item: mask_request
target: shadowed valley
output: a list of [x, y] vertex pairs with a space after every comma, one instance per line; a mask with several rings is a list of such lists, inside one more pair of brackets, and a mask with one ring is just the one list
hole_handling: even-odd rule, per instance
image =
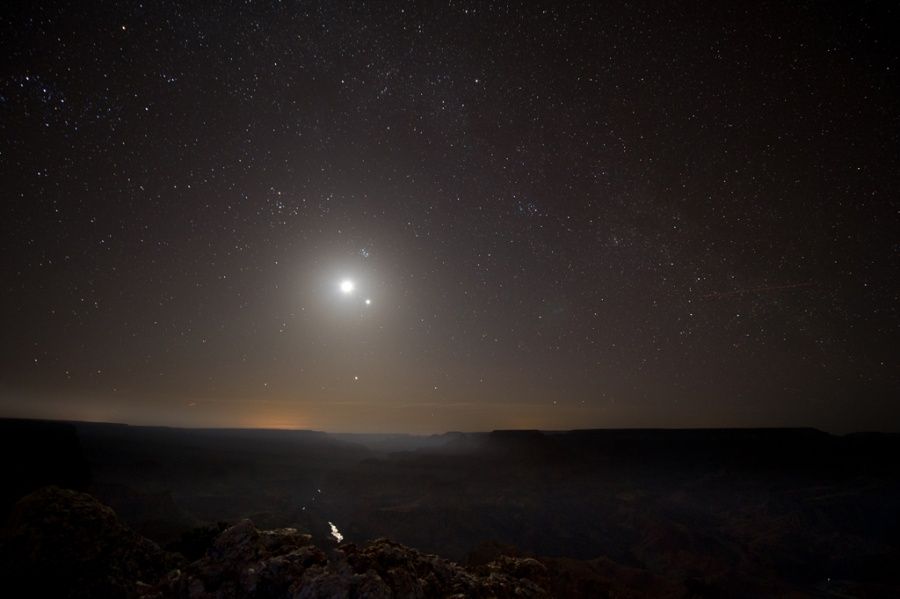
[[[307, 536], [299, 546], [317, 547], [334, 575], [354, 551], [383, 551], [384, 545], [369, 545], [378, 538], [388, 538], [404, 551], [441, 556], [469, 569], [497, 568], [498, 560], [537, 560], [536, 589], [561, 596], [748, 596], [797, 593], [808, 596], [887, 596], [898, 590], [891, 564], [900, 563], [898, 510], [900, 503], [900, 468], [890, 459], [900, 444], [898, 436], [881, 434], [831, 435], [812, 429], [511, 431], [421, 437], [401, 435], [337, 435], [305, 431], [165, 429], [104, 424], [2, 421], [3, 452], [12, 469], [2, 502], [9, 522], [4, 536], [7, 549], [28, 538], [28, 519], [14, 523], [24, 495], [50, 484], [85, 491], [114, 509], [117, 521], [167, 554], [189, 562], [205, 559], [221, 537], [247, 518], [246, 531], [294, 529]], [[140, 582], [163, 596], [195, 596], [179, 586], [159, 587], [145, 575]], [[291, 596], [288, 583], [279, 591], [236, 590], [234, 596]]]

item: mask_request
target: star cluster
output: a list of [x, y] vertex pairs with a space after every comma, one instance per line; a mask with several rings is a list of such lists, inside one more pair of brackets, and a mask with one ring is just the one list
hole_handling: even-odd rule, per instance
[[900, 191], [900, 131], [895, 7], [768, 3], [678, 5], [463, 2], [425, 3], [254, 2], [178, 3], [27, 3], [0, 16], [5, 58], [0, 83], [0, 173], [4, 198], [2, 250], [4, 335], [0, 403], [5, 414], [187, 425], [290, 426], [338, 430], [430, 431], [533, 427], [816, 425], [831, 429], [882, 428], [897, 419], [897, 198]]

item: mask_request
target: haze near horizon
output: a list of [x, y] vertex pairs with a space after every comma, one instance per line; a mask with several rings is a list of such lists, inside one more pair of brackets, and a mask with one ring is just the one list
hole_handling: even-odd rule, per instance
[[302, 428], [331, 431], [436, 433], [450, 430], [811, 426], [834, 432], [899, 430], [897, 202], [900, 192], [896, 8], [878, 5], [577, 5], [246, 3], [186, 6], [166, 1], [105, 6], [30, 3], [0, 19], [5, 58], [0, 80], [0, 187], [4, 192], [0, 262], [4, 343], [0, 349], [0, 416], [194, 427]]

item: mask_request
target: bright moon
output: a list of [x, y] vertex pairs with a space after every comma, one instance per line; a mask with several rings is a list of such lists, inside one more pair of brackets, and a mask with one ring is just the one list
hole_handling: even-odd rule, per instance
[[355, 287], [354, 283], [350, 279], [344, 280], [340, 283], [340, 290], [345, 294], [349, 294], [353, 292]]

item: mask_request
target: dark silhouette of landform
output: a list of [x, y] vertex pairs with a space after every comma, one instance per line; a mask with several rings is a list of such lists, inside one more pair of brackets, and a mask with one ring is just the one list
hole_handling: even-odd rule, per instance
[[96, 597], [838, 597], [900, 597], [895, 565], [900, 563], [900, 494], [899, 435], [870, 433], [838, 436], [811, 429], [508, 431], [435, 435], [339, 435], [305, 431], [178, 429], [0, 419], [0, 446], [5, 460], [0, 543], [0, 574], [13, 596]]

